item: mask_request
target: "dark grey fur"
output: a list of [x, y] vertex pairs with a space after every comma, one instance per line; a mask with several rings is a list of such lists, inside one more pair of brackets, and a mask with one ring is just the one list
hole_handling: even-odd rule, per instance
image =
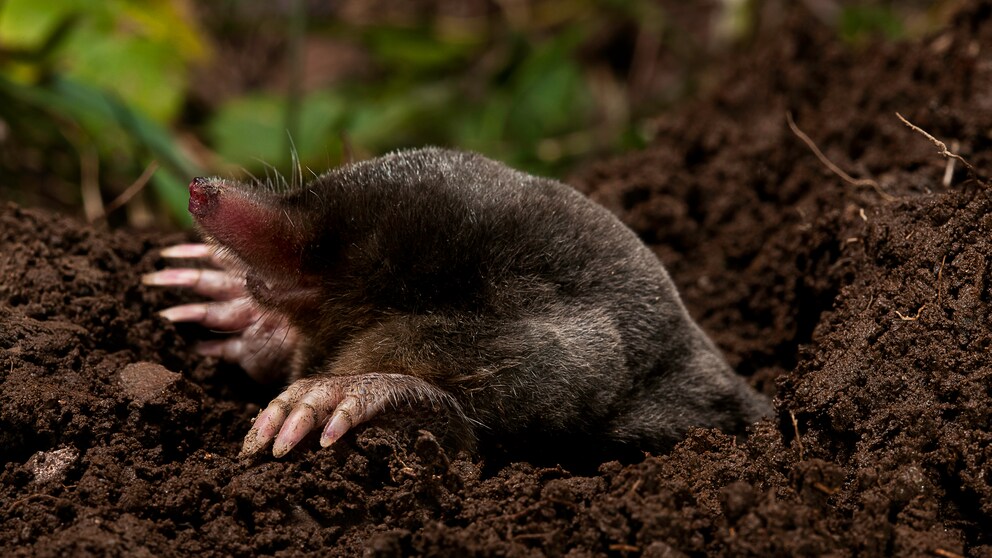
[[734, 433], [771, 412], [769, 402], [735, 374], [686, 311], [664, 267], [638, 237], [609, 212], [564, 184], [519, 172], [476, 154], [428, 148], [395, 153], [328, 172], [301, 190], [272, 198], [303, 238], [300, 277], [319, 278], [320, 306], [289, 311], [305, 342], [296, 364], [300, 374], [402, 373], [423, 386], [423, 399], [442, 402], [474, 437], [537, 440], [563, 438], [665, 451], [693, 426], [714, 427]]

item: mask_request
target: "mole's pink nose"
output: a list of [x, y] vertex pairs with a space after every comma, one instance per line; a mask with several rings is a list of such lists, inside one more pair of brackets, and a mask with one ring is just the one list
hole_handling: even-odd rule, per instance
[[195, 177], [189, 185], [189, 191], [190, 197], [188, 207], [189, 212], [194, 216], [201, 217], [207, 214], [217, 205], [220, 189], [207, 178], [201, 177]]

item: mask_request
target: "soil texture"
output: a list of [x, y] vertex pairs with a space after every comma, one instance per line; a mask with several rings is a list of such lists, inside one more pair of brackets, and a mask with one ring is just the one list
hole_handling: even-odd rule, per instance
[[[739, 371], [776, 399], [777, 416], [756, 425], [746, 441], [699, 429], [669, 453], [618, 461], [598, 454], [579, 464], [516, 456], [448, 455], [431, 434], [373, 422], [328, 451], [305, 447], [282, 459], [238, 460], [241, 437], [275, 388], [257, 387], [239, 370], [197, 357], [190, 347], [209, 332], [168, 324], [155, 313], [187, 295], [140, 286], [140, 274], [165, 266], [156, 250], [183, 237], [105, 231], [47, 212], [5, 205], [0, 210], [0, 547], [10, 556], [336, 555], [349, 556], [682, 556], [687, 555], [992, 556], [992, 191], [987, 177], [992, 173], [992, 2], [972, 2], [941, 32], [915, 42], [849, 45], [800, 9], [731, 59], [715, 94], [658, 118], [651, 148], [587, 167], [570, 181], [634, 228], [667, 265], [689, 308]], [[941, 156], [932, 142], [897, 119], [896, 112], [945, 143], [976, 169]], [[854, 177], [848, 182], [818, 159], [789, 125], [789, 116], [835, 166]]]

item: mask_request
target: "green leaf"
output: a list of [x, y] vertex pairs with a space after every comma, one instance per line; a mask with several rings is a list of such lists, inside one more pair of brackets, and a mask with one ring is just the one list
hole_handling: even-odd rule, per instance
[[151, 179], [151, 185], [153, 189], [169, 210], [171, 215], [185, 228], [192, 226], [192, 220], [188, 210], [187, 181], [180, 178], [167, 168], [160, 168], [153, 175]]
[[39, 47], [44, 43], [60, 22], [79, 9], [82, 4], [81, 0], [6, 0], [0, 4], [0, 43], [7, 47], [25, 48], [30, 49]]
[[112, 40], [104, 34], [90, 29], [83, 29], [73, 35], [66, 46], [74, 52], [70, 75], [76, 79], [116, 94], [128, 104], [155, 120], [164, 123], [171, 121], [180, 108], [186, 89], [186, 65], [175, 56], [174, 48], [167, 43], [153, 42], [140, 37], [117, 37]]
[[[162, 167], [152, 178], [156, 191], [178, 221], [187, 224], [185, 179], [202, 174], [201, 170], [182, 153], [169, 131], [128, 106], [112, 95], [88, 85], [68, 78], [54, 78], [48, 87], [20, 84], [0, 77], [0, 99], [7, 97], [38, 107], [54, 117], [60, 117], [76, 123], [96, 142], [103, 153], [112, 150], [125, 150], [127, 158], [150, 157], [159, 161]], [[137, 147], [146, 151], [142, 156], [135, 153]]]
[[113, 126], [119, 127], [146, 148], [157, 159], [164, 165], [169, 165], [175, 172], [191, 175], [201, 172], [180, 150], [168, 130], [143, 115], [112, 95], [88, 85], [68, 78], [62, 78], [53, 80], [52, 89], [55, 98], [48, 97], [48, 101], [54, 106], [58, 106], [69, 113], [73, 118], [90, 127], [95, 136]]
[[284, 100], [278, 96], [262, 94], [234, 99], [223, 104], [209, 122], [207, 128], [207, 134], [215, 151], [227, 160], [237, 164], [253, 166], [256, 159], [272, 162], [282, 161], [285, 143], [284, 134], [280, 133], [285, 116]]
[[537, 47], [523, 62], [514, 76], [512, 86], [512, 106], [507, 122], [507, 132], [510, 136], [534, 140], [564, 132], [574, 127], [577, 121], [582, 121], [591, 103], [591, 98], [583, 80], [579, 66], [572, 58], [572, 52], [579, 39], [578, 32], [562, 35]]
[[206, 56], [207, 49], [185, 14], [172, 2], [157, 0], [139, 2], [131, 0], [108, 0], [104, 2], [84, 2], [80, 0], [9, 0], [0, 13], [0, 37], [5, 45], [26, 49], [41, 49], [61, 25], [69, 20], [73, 23], [46, 65], [53, 65], [58, 72], [114, 93], [153, 119], [163, 123], [171, 121], [180, 108], [186, 89], [187, 70], [190, 63]]

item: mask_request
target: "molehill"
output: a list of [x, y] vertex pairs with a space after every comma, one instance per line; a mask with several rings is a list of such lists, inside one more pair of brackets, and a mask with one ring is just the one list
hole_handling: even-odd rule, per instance
[[[844, 45], [802, 12], [728, 62], [718, 92], [656, 120], [656, 141], [645, 151], [591, 165], [569, 181], [626, 221], [661, 256], [692, 313], [741, 373], [777, 400], [777, 417], [759, 424], [741, 444], [715, 431], [697, 430], [668, 454], [588, 465], [445, 454], [433, 436], [371, 424], [330, 451], [301, 449], [283, 460], [238, 461], [241, 432], [272, 393], [254, 386], [239, 370], [195, 357], [189, 348], [203, 331], [171, 326], [154, 313], [182, 296], [140, 286], [139, 275], [164, 266], [155, 249], [182, 238], [95, 230], [72, 219], [6, 205], [0, 215], [0, 546], [12, 555], [304, 555], [319, 550], [341, 555], [599, 555], [632, 556], [815, 554], [929, 556], [992, 556], [992, 367], [988, 353], [992, 339], [992, 201], [987, 178], [992, 170], [992, 2], [970, 3], [946, 29], [914, 43]], [[896, 111], [969, 161], [977, 175], [939, 155], [933, 143], [895, 118]], [[851, 184], [828, 167], [788, 125], [787, 113], [832, 164], [855, 179]]]

